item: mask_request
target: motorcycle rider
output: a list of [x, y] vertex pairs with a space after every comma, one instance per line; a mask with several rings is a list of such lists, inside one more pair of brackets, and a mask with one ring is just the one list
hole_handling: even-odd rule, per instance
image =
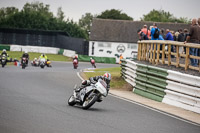
[[93, 58], [90, 58], [90, 59], [91, 64], [93, 59], [94, 60]]
[[[90, 58], [90, 62], [93, 66], [94, 64], [95, 69], [96, 68], [95, 61], [93, 58]], [[93, 62], [92, 63], [92, 61], [93, 61]]]
[[5, 55], [6, 56], [8, 57], [9, 56], [6, 51], [6, 49], [2, 49], [4, 50], [2, 51], [1, 56]]
[[111, 78], [111, 74], [110, 73], [106, 73], [102, 76], [100, 76], [90, 77], [89, 80], [86, 80], [82, 81], [82, 83], [80, 87], [75, 90], [76, 92], [80, 92], [80, 90], [81, 90], [87, 86], [90, 86], [92, 84], [90, 83], [95, 84], [97, 82], [98, 82], [99, 79], [101, 79], [105, 81], [106, 82], [108, 91], [109, 91]]
[[7, 62], [7, 57], [9, 57], [9, 56], [6, 51], [6, 49], [3, 49], [2, 53], [1, 54], [0, 60], [1, 62], [1, 58], [4, 54], [6, 57], [6, 64]]
[[46, 62], [47, 61], [47, 57], [44, 53], [42, 54], [41, 54], [40, 58], [39, 56], [40, 59], [45, 58]]
[[76, 59], [78, 63], [78, 56], [76, 54], [75, 57], [74, 56], [73, 61]]
[[[22, 56], [22, 58], [25, 57], [26, 59], [26, 65], [28, 65], [29, 55], [27, 51], [26, 50]], [[21, 62], [22, 64], [22, 59]]]

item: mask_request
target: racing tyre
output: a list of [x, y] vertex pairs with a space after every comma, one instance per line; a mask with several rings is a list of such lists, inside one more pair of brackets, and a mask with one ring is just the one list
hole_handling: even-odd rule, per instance
[[68, 100], [68, 105], [73, 106], [76, 104], [74, 95], [71, 95], [69, 99]]
[[97, 101], [98, 97], [96, 94], [92, 94], [91, 96], [87, 97], [82, 106], [83, 109], [87, 110], [88, 109]]

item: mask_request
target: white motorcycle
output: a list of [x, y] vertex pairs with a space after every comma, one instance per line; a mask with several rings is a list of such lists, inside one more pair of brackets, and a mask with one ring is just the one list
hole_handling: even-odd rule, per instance
[[91, 85], [86, 87], [81, 90], [79, 91], [81, 92], [76, 92], [76, 87], [75, 87], [73, 95], [72, 94], [68, 100], [68, 104], [71, 106], [74, 106], [75, 104], [80, 105], [81, 105], [83, 109], [89, 109], [97, 100], [97, 102], [101, 102], [104, 95], [105, 98], [108, 94], [108, 91], [106, 82], [101, 79], [99, 79], [95, 84], [91, 84]]
[[41, 58], [40, 61], [40, 67], [43, 68], [45, 67], [46, 63], [46, 62], [45, 58]]
[[7, 63], [7, 56], [6, 55], [2, 55], [1, 60], [2, 67], [4, 67]]

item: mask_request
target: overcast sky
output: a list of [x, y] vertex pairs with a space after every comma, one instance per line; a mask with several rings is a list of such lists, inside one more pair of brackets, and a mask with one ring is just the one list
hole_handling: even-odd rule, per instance
[[73, 20], [77, 22], [81, 17], [83, 15], [88, 12], [94, 15], [95, 14], [101, 14], [102, 11], [113, 9], [117, 9], [122, 10], [122, 12], [133, 18], [135, 20], [140, 20], [141, 17], [145, 14], [149, 13], [151, 10], [156, 9], [156, 10], [163, 9], [164, 11], [168, 11], [176, 17], [198, 18], [200, 17], [200, 0], [0, 0], [0, 8], [5, 7], [13, 6], [16, 7], [21, 10], [26, 2], [30, 2], [37, 1], [50, 5], [50, 11], [51, 11], [56, 15], [58, 7], [62, 7], [63, 12], [65, 13], [65, 18], [73, 19]]

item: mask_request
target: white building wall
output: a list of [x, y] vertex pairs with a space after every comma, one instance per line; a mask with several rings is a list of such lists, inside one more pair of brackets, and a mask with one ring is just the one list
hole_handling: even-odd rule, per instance
[[89, 56], [106, 57], [114, 57], [116, 58], [116, 62], [119, 62], [119, 57], [115, 56], [118, 55], [122, 54], [124, 58], [136, 58], [137, 56], [138, 44], [134, 43], [125, 43], [109, 42], [104, 42], [94, 41], [90, 41], [89, 44]]

